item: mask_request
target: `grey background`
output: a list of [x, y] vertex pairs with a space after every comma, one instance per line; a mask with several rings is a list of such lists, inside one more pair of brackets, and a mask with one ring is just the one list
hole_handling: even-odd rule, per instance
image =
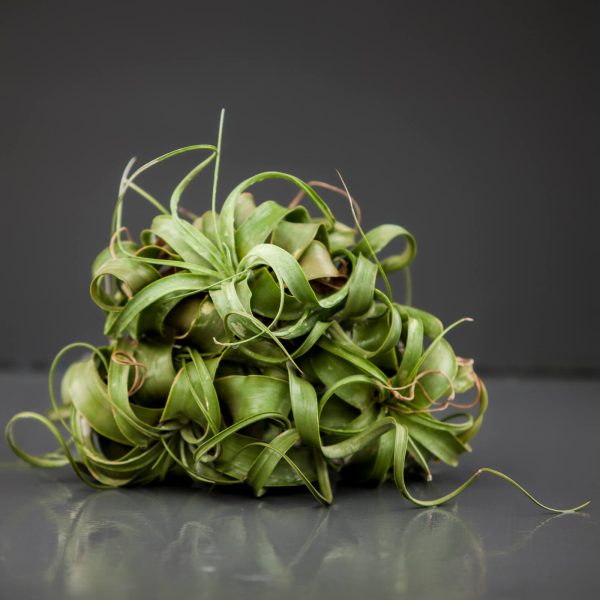
[[[121, 171], [132, 154], [144, 160], [181, 145], [215, 140], [219, 108], [227, 107], [220, 199], [239, 180], [261, 170], [275, 169], [334, 182], [339, 168], [365, 211], [367, 226], [386, 221], [402, 223], [421, 243], [414, 271], [415, 303], [450, 321], [467, 314], [477, 321], [451, 334], [459, 353], [476, 357], [493, 399], [484, 427], [456, 470], [435, 464], [432, 484], [411, 483], [414, 494], [433, 497], [454, 488], [481, 465], [504, 470], [549, 504], [567, 507], [591, 498], [593, 505], [582, 513], [550, 517], [501, 480], [485, 476], [449, 506], [416, 511], [389, 485], [376, 489], [337, 486], [334, 506], [321, 510], [307, 493], [268, 494], [259, 500], [236, 493], [172, 487], [95, 491], [84, 487], [69, 469], [33, 470], [17, 460], [0, 442], [0, 596], [27, 598], [146, 598], [167, 593], [189, 598], [201, 590], [215, 597], [281, 598], [312, 597], [450, 598], [599, 597], [597, 558], [600, 550], [596, 509], [600, 482], [596, 470], [599, 380], [534, 378], [531, 374], [600, 375], [597, 263], [600, 3], [574, 2], [143, 2], [51, 2], [4, 0], [0, 6], [0, 177], [2, 241], [6, 259], [0, 291], [0, 429], [17, 410], [47, 410], [48, 402], [44, 369], [59, 347], [74, 340], [101, 342], [102, 317], [87, 295], [92, 257], [108, 242], [110, 218]], [[192, 163], [185, 159], [162, 167], [145, 179], [147, 187], [163, 198]], [[34, 425], [19, 427], [18, 441], [31, 452], [47, 450], [53, 442]], [[207, 178], [192, 187], [183, 204], [198, 212], [208, 206], [210, 185]], [[152, 213], [134, 198], [125, 209], [133, 230], [149, 221]], [[258, 198], [290, 199], [294, 192], [283, 185], [255, 189]]]
[[[306, 179], [319, 178], [335, 182], [335, 168], [341, 170], [372, 225], [385, 221], [398, 222], [413, 232], [421, 244], [414, 271], [415, 303], [449, 321], [467, 315], [477, 320], [452, 336], [460, 353], [473, 356], [487, 370], [595, 373], [600, 363], [597, 267], [599, 2], [572, 2], [186, 2], [5, 2], [0, 15], [1, 119], [0, 174], [4, 263], [0, 310], [2, 325], [1, 364], [7, 367], [45, 366], [61, 345], [76, 340], [99, 342], [102, 318], [87, 293], [90, 261], [106, 243], [120, 172], [131, 155], [146, 159], [178, 146], [215, 141], [219, 107], [227, 107], [220, 199], [240, 179], [261, 170], [286, 170]], [[159, 195], [165, 195], [190, 164], [184, 160], [157, 170], [145, 183]], [[200, 211], [208, 205], [208, 180], [191, 189], [184, 204]], [[127, 222], [136, 227], [151, 217], [136, 199], [127, 206]], [[281, 187], [254, 190], [259, 198], [291, 199], [294, 190]]]

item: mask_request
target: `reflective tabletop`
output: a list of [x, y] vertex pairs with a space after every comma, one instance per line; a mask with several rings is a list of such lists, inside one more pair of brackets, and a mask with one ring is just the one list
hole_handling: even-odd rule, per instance
[[[488, 418], [470, 453], [456, 469], [436, 465], [432, 484], [412, 483], [415, 492], [423, 496], [439, 494], [462, 482], [479, 465], [503, 469], [548, 504], [565, 507], [590, 499], [594, 502], [583, 513], [556, 515], [544, 512], [499, 478], [484, 476], [454, 502], [440, 508], [418, 509], [408, 504], [391, 484], [378, 488], [336, 487], [334, 505], [320, 508], [307, 492], [270, 493], [259, 500], [238, 491], [172, 486], [95, 491], [81, 484], [68, 468], [44, 472], [19, 464], [3, 442], [0, 451], [0, 598], [238, 598], [426, 598], [430, 599], [525, 598], [540, 594], [547, 598], [600, 598], [600, 531], [596, 503], [600, 486], [596, 460], [599, 453], [600, 381], [487, 379], [491, 400]], [[48, 397], [41, 374], [0, 374], [0, 426], [17, 410], [43, 409]], [[36, 449], [38, 430], [24, 426], [20, 438], [29, 449]]]

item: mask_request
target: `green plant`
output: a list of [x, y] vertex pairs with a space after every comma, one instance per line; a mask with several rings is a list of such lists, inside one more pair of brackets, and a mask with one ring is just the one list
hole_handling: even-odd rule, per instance
[[[305, 485], [319, 502], [331, 503], [330, 470], [359, 481], [383, 482], [391, 476], [404, 496], [419, 506], [437, 505], [453, 498], [485, 471], [503, 477], [543, 507], [508, 476], [488, 468], [480, 469], [460, 487], [441, 498], [426, 501], [412, 497], [405, 483], [405, 469], [412, 466], [430, 479], [429, 461], [438, 460], [454, 466], [480, 428], [487, 406], [487, 392], [471, 361], [456, 357], [445, 335], [465, 318], [447, 327], [429, 313], [394, 301], [387, 274], [404, 270], [410, 292], [408, 269], [416, 253], [415, 237], [398, 225], [381, 225], [365, 233], [348, 190], [314, 182], [312, 186], [293, 176], [277, 172], [260, 173], [240, 183], [227, 197], [217, 213], [216, 204], [222, 125], [217, 145], [189, 146], [158, 157], [132, 172], [131, 162], [122, 176], [109, 244], [92, 263], [91, 298], [106, 314], [104, 332], [111, 342], [101, 348], [75, 343], [60, 351], [50, 369], [49, 388], [53, 408], [48, 417], [27, 411], [14, 416], [6, 428], [8, 443], [18, 456], [36, 466], [59, 467], [69, 463], [83, 481], [100, 488], [164, 480], [169, 475], [184, 475], [197, 482], [222, 485], [246, 483], [260, 496], [268, 487]], [[203, 151], [209, 155], [179, 182], [172, 194], [168, 210], [137, 182], [146, 170], [178, 154]], [[149, 201], [159, 212], [138, 242], [123, 238], [122, 212], [125, 195], [130, 189]], [[180, 199], [190, 182], [214, 162], [212, 209], [191, 220], [181, 217]], [[34, 457], [15, 443], [13, 426], [21, 419], [33, 419], [45, 425], [61, 445], [58, 451]], [[270, 200], [257, 205], [247, 189], [267, 179], [285, 179], [301, 191], [288, 208]], [[322, 186], [347, 198], [354, 218], [353, 228], [339, 222], [315, 188]], [[71, 348], [88, 348], [91, 356], [70, 365], [61, 382], [62, 403], [55, 400], [54, 379], [58, 362]], [[403, 252], [380, 259], [379, 254], [395, 239], [405, 240]], [[298, 202], [306, 194], [319, 213], [315, 218]], [[474, 389], [475, 400], [457, 404], [455, 396]], [[464, 411], [477, 405], [476, 416]], [[447, 415], [444, 411], [453, 407], [460, 411]]]

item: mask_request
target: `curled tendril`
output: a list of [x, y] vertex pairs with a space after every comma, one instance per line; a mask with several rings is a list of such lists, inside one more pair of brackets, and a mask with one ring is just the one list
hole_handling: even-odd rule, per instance
[[129, 366], [134, 368], [134, 379], [131, 385], [128, 389], [128, 395], [131, 396], [135, 395], [143, 386], [147, 377], [147, 368], [145, 364], [136, 360], [132, 353], [127, 352], [123, 350], [115, 350], [111, 356], [111, 360], [117, 364], [124, 366]]
[[[446, 337], [464, 318], [446, 327], [434, 316], [413, 306], [394, 302], [388, 273], [404, 271], [410, 296], [409, 267], [416, 254], [416, 240], [407, 230], [394, 224], [363, 231], [360, 209], [340, 175], [343, 188], [278, 172], [259, 173], [236, 186], [216, 211], [216, 199], [222, 135], [222, 115], [217, 145], [195, 145], [169, 152], [132, 171], [131, 160], [121, 178], [109, 243], [93, 262], [92, 299], [104, 311], [107, 346], [71, 344], [58, 354], [49, 372], [50, 410], [48, 417], [25, 411], [12, 417], [5, 430], [9, 445], [20, 458], [42, 468], [70, 464], [81, 479], [94, 487], [116, 487], [160, 481], [177, 476], [212, 485], [250, 485], [258, 497], [271, 487], [304, 486], [320, 503], [332, 503], [331, 471], [362, 481], [394, 481], [403, 495], [415, 505], [430, 506], [451, 500], [486, 471], [509, 482], [535, 502], [550, 511], [504, 473], [488, 468], [480, 469], [460, 487], [439, 499], [416, 500], [407, 489], [403, 473], [409, 464], [431, 480], [430, 461], [455, 465], [479, 430], [487, 408], [487, 389], [473, 368], [473, 361], [456, 356]], [[138, 183], [142, 173], [177, 155], [200, 151], [206, 157], [179, 182], [165, 206]], [[58, 450], [39, 456], [24, 451], [15, 440], [15, 426], [25, 419], [43, 425], [59, 444]], [[136, 242], [121, 221], [126, 193], [134, 192], [157, 209], [157, 214]], [[212, 163], [214, 168], [211, 208], [200, 215], [180, 207], [180, 199], [192, 181]], [[260, 182], [276, 179], [293, 184], [299, 191], [287, 207], [271, 200], [257, 205], [248, 190]], [[338, 193], [348, 201], [354, 225], [340, 223], [315, 188]], [[62, 378], [60, 404], [53, 387], [58, 361], [73, 348], [86, 349], [90, 354], [71, 364]], [[393, 240], [405, 241], [400, 254], [385, 252]], [[306, 196], [318, 211], [316, 218], [299, 202]], [[460, 403], [456, 398], [474, 388], [475, 400]], [[458, 409], [437, 419], [436, 412]], [[385, 293], [376, 286], [383, 279]]]

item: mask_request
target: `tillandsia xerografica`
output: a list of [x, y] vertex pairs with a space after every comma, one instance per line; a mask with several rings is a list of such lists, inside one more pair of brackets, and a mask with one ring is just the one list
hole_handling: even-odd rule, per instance
[[[270, 487], [304, 485], [320, 503], [332, 503], [331, 472], [356, 481], [382, 483], [391, 477], [405, 498], [420, 506], [438, 505], [455, 497], [485, 471], [509, 481], [539, 505], [545, 507], [509, 477], [488, 467], [477, 470], [464, 484], [441, 498], [422, 500], [411, 495], [405, 482], [405, 471], [412, 468], [431, 480], [430, 461], [456, 465], [482, 424], [488, 403], [486, 387], [473, 369], [473, 361], [457, 357], [445, 335], [465, 318], [446, 327], [433, 315], [393, 299], [387, 274], [404, 270], [410, 297], [409, 266], [416, 255], [416, 239], [399, 225], [381, 225], [365, 233], [360, 224], [360, 210], [342, 180], [341, 187], [305, 181], [281, 172], [262, 172], [242, 182], [229, 193], [217, 213], [216, 203], [223, 116], [216, 145], [194, 145], [167, 153], [134, 170], [131, 161], [122, 176], [108, 245], [92, 264], [91, 298], [106, 315], [104, 331], [110, 342], [105, 346], [70, 344], [56, 356], [49, 373], [49, 390], [52, 408], [47, 416], [27, 411], [13, 416], [6, 428], [7, 441], [17, 456], [38, 467], [59, 467], [70, 463], [80, 479], [97, 488], [152, 483], [175, 475], [214, 485], [248, 484], [259, 497]], [[176, 185], [167, 208], [142, 187], [138, 180], [145, 171], [182, 153], [199, 153], [203, 159]], [[45, 425], [60, 444], [58, 451], [34, 456], [15, 443], [14, 424], [28, 418]], [[126, 192], [138, 194], [158, 210], [150, 226], [134, 242], [121, 220]], [[191, 182], [208, 167], [213, 165], [212, 207], [198, 217], [180, 208], [180, 198]], [[287, 207], [271, 200], [256, 204], [248, 188], [272, 178], [291, 183], [299, 192]], [[317, 190], [345, 197], [354, 220], [353, 227], [340, 223]], [[60, 404], [55, 397], [55, 370], [63, 355], [75, 348], [89, 350], [89, 356], [70, 365], [62, 378]], [[391, 241], [403, 241], [402, 253], [379, 257]], [[307, 198], [316, 217], [300, 203]], [[456, 400], [467, 391], [469, 400]]]

